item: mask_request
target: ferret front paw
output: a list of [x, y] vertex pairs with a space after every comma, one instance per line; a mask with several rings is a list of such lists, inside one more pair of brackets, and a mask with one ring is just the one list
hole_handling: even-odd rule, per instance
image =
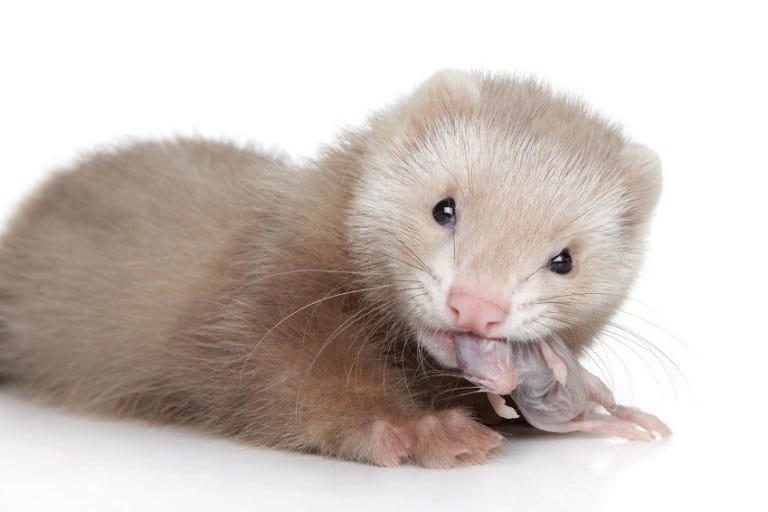
[[396, 466], [408, 461], [430, 468], [449, 468], [461, 464], [479, 464], [484, 462], [490, 453], [500, 446], [503, 440], [503, 436], [477, 422], [461, 409], [453, 409], [444, 411], [429, 413], [416, 419], [403, 422], [378, 419], [364, 426], [356, 439], [358, 458], [362, 458], [380, 466]]

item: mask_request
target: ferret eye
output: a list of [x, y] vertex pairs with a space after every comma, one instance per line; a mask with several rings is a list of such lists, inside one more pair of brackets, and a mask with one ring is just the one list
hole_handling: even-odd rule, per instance
[[432, 213], [435, 220], [440, 225], [448, 227], [453, 227], [456, 222], [456, 206], [453, 198], [445, 198], [438, 202], [433, 208]]
[[565, 274], [569, 273], [572, 269], [572, 259], [569, 250], [566, 248], [561, 251], [558, 255], [554, 257], [549, 261], [548, 266], [549, 270], [558, 274]]

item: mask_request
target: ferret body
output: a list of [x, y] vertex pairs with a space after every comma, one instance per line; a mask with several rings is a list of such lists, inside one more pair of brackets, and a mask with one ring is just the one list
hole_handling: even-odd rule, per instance
[[457, 368], [456, 335], [462, 332], [515, 343], [557, 332], [575, 353], [592, 341], [638, 274], [647, 222], [659, 193], [659, 164], [651, 151], [627, 141], [616, 127], [536, 83], [476, 74], [441, 72], [391, 108], [374, 115], [363, 129], [348, 133], [304, 168], [253, 150], [202, 140], [148, 142], [97, 153], [55, 176], [27, 202], [11, 224], [0, 245], [0, 376], [19, 391], [74, 409], [191, 426], [258, 445], [313, 452], [383, 465], [412, 461], [432, 468], [481, 462], [500, 444], [501, 436], [476, 421], [470, 411], [451, 398], [457, 379], [443, 374]]

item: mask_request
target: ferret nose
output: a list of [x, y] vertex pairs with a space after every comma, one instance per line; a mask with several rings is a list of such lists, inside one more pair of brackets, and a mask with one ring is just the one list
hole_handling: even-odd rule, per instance
[[460, 330], [467, 330], [484, 337], [488, 337], [491, 330], [502, 323], [508, 315], [508, 310], [499, 304], [503, 302], [498, 298], [487, 294], [475, 289], [458, 288], [451, 290], [448, 296], [448, 305], [453, 314], [454, 326]]

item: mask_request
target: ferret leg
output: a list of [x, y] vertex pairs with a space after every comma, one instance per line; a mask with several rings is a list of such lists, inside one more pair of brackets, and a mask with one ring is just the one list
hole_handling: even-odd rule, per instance
[[567, 377], [567, 367], [564, 361], [552, 351], [551, 347], [547, 343], [543, 341], [539, 341], [539, 347], [543, 358], [548, 368], [552, 370], [557, 381], [564, 385]]
[[518, 418], [519, 415], [514, 408], [507, 405], [503, 397], [497, 394], [488, 392], [487, 395], [488, 399], [496, 413], [501, 417], [507, 419], [511, 419]]
[[[356, 460], [366, 460], [378, 465], [393, 466], [408, 461], [432, 468], [446, 468], [465, 463], [480, 463], [504, 441], [501, 435], [477, 422], [469, 412], [461, 407], [436, 411], [421, 406], [411, 399], [408, 384], [399, 370], [383, 365], [375, 345], [361, 344], [355, 337], [335, 339], [333, 343], [324, 343], [329, 334], [321, 333], [317, 355], [303, 367], [296, 363], [301, 388], [288, 395], [296, 398], [291, 408], [304, 445], [316, 446], [321, 453]], [[337, 325], [344, 325], [342, 317], [336, 320]], [[304, 347], [314, 341], [306, 338]], [[326, 323], [331, 315], [325, 315]]]
[[[197, 330], [172, 342], [178, 353], [171, 364], [186, 371], [186, 380], [173, 382], [172, 390], [189, 389], [194, 382], [197, 408], [194, 418], [221, 433], [233, 435], [246, 442], [288, 449], [307, 451], [384, 466], [393, 466], [410, 462], [433, 468], [446, 468], [465, 463], [481, 463], [503, 443], [503, 436], [478, 422], [468, 410], [459, 407], [435, 410], [415, 401], [411, 396], [408, 379], [402, 372], [383, 363], [379, 349], [384, 340], [360, 342], [359, 336], [337, 335], [357, 317], [355, 313], [342, 311], [325, 302], [311, 324], [303, 317], [291, 329], [268, 336], [229, 340], [220, 336], [214, 324], [205, 325], [204, 335], [194, 338]], [[219, 365], [220, 371], [211, 373], [206, 363]], [[234, 359], [225, 349], [241, 354], [241, 358]], [[259, 349], [258, 357], [249, 357], [255, 346]], [[220, 308], [230, 307], [230, 302], [220, 301]], [[177, 393], [169, 396], [179, 404]], [[211, 361], [213, 356], [228, 359]]]

